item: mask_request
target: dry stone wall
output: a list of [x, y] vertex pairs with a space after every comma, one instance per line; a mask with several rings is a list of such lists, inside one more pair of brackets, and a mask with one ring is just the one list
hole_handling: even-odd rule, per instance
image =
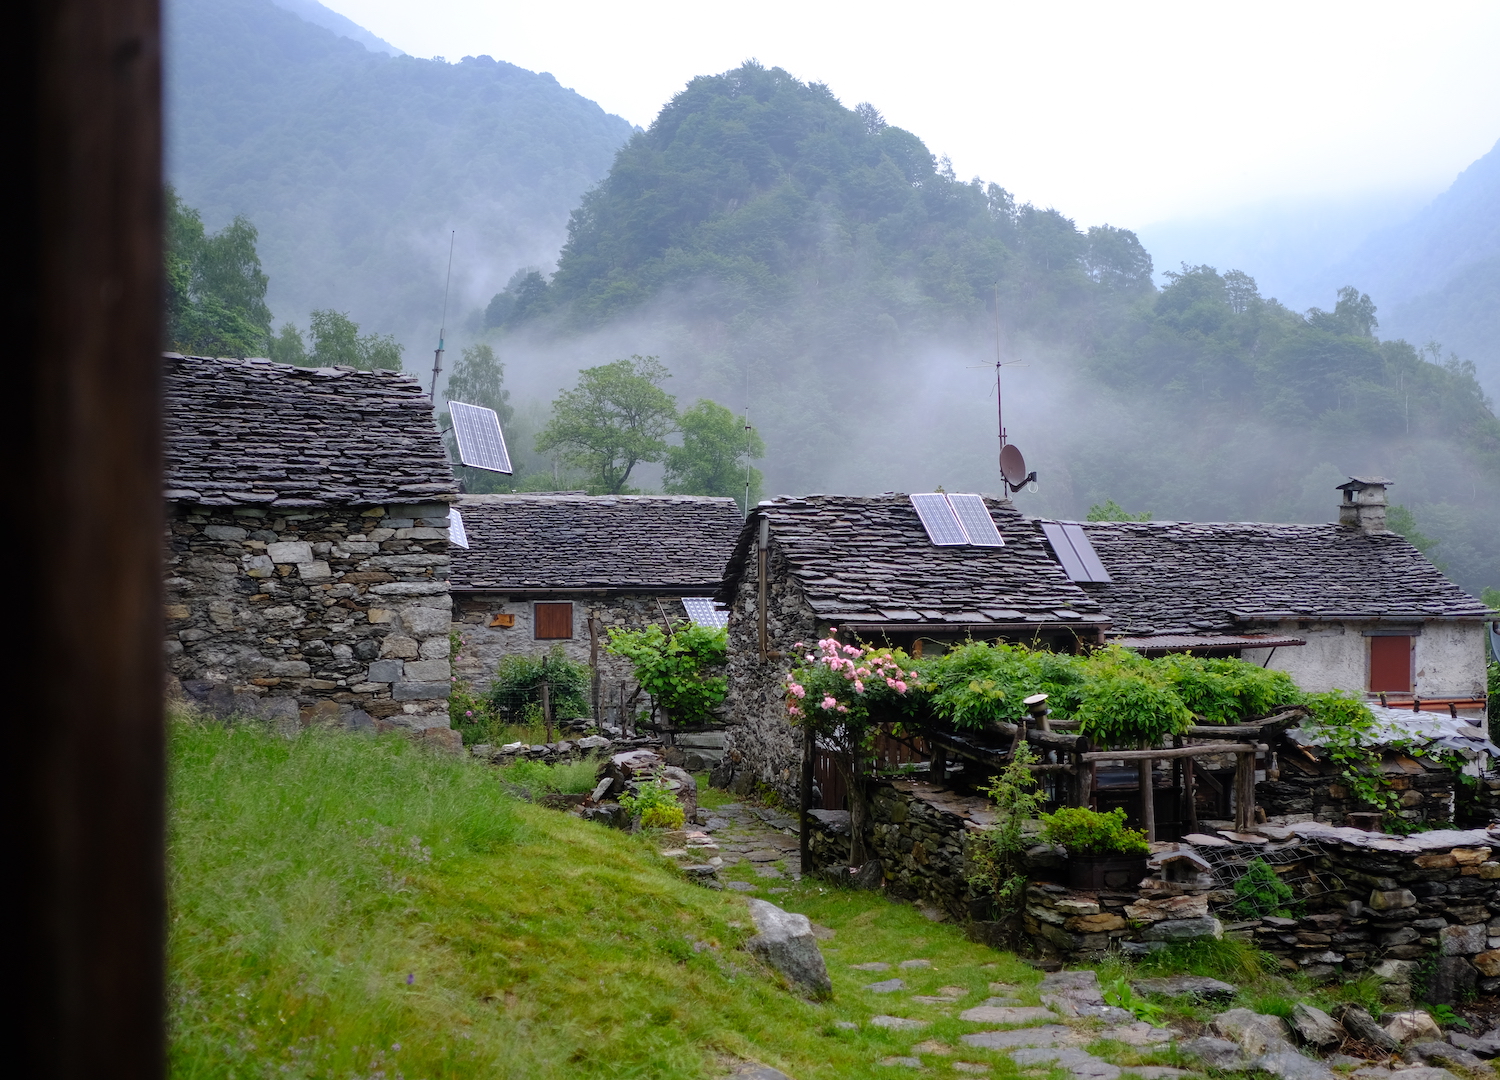
[[170, 503], [166, 539], [166, 649], [168, 669], [188, 697], [218, 714], [240, 713], [270, 719], [287, 731], [315, 724], [360, 729], [406, 728], [441, 741], [451, 741], [446, 702], [450, 686], [449, 632], [452, 619], [448, 580], [449, 552], [447, 504], [437, 503], [297, 511], [247, 507], [207, 507]]

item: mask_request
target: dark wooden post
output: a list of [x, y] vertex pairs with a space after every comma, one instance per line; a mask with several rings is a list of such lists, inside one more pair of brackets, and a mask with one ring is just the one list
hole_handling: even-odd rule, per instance
[[1141, 798], [1141, 818], [1148, 842], [1154, 842], [1156, 838], [1156, 824], [1154, 798], [1153, 759], [1143, 758], [1138, 761], [1138, 773]]
[[591, 697], [593, 719], [596, 726], [601, 722], [601, 685], [599, 667], [599, 655], [598, 622], [595, 612], [591, 611], [588, 618], [588, 625], [590, 637]]
[[810, 728], [803, 728], [803, 738], [801, 772], [801, 782], [799, 796], [799, 848], [800, 872], [805, 876], [811, 872], [810, 832], [810, 813], [814, 780], [815, 736]]
[[549, 682], [544, 680], [540, 683], [541, 703], [546, 734], [546, 741], [549, 745], [553, 741], [552, 733], [553, 729], [553, 721]]
[[1236, 797], [1236, 831], [1247, 831], [1254, 825], [1254, 767], [1255, 755], [1253, 751], [1249, 753], [1240, 753], [1236, 755], [1235, 789]]
[[5, 262], [14, 276], [3, 297], [8, 348], [7, 475], [18, 516], [12, 530], [11, 612], [21, 629], [12, 646], [4, 786], [11, 843], [7, 873], [14, 908], [11, 981], [17, 990], [6, 1057], [18, 1077], [132, 1079], [164, 1076], [163, 688], [161, 587], [162, 497], [160, 430], [162, 223], [159, 6], [156, 0], [20, 0], [6, 11], [3, 130], [11, 192], [3, 225]]
[[1183, 770], [1183, 791], [1186, 807], [1184, 819], [1188, 827], [1186, 831], [1195, 833], [1199, 829], [1196, 808], [1196, 798], [1195, 767], [1193, 758], [1189, 757], [1184, 759]]
[[946, 780], [947, 758], [947, 748], [935, 740], [931, 740], [929, 775], [929, 781], [938, 786], [945, 786]]

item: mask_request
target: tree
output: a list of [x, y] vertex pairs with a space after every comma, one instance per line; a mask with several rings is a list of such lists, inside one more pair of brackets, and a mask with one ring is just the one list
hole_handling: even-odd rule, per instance
[[748, 465], [750, 460], [764, 456], [765, 446], [759, 434], [744, 424], [726, 407], [707, 399], [702, 399], [682, 414], [678, 421], [683, 438], [683, 446], [667, 448], [664, 489], [671, 494], [726, 496], [738, 498], [744, 494], [747, 477], [750, 485], [750, 506], [759, 501], [762, 491], [762, 473]]
[[307, 355], [304, 341], [300, 332], [292, 323], [287, 322], [270, 342], [270, 357], [274, 362], [302, 366], [307, 366]]
[[464, 348], [449, 378], [445, 392], [445, 399], [489, 408], [495, 411], [502, 425], [509, 424], [515, 410], [509, 403], [509, 391], [504, 388], [504, 367], [489, 344], [482, 343]]
[[256, 252], [257, 230], [241, 215], [217, 234], [208, 235], [198, 211], [182, 202], [169, 185], [165, 191], [166, 342], [170, 348], [187, 353], [236, 356], [259, 355], [269, 349], [271, 316], [264, 299], [268, 283]]
[[537, 437], [536, 448], [541, 453], [559, 449], [563, 461], [586, 472], [595, 493], [610, 494], [628, 493], [627, 482], [637, 463], [661, 461], [667, 453], [666, 437], [678, 428], [675, 398], [659, 386], [670, 374], [655, 357], [634, 356], [582, 371], [576, 388], [564, 392], [554, 401], [552, 418]]
[[1137, 521], [1141, 522], [1150, 521], [1152, 517], [1151, 512], [1131, 513], [1111, 498], [1106, 499], [1104, 503], [1091, 505], [1086, 516], [1086, 520], [1092, 522], [1119, 521]]
[[1307, 312], [1307, 321], [1315, 327], [1332, 333], [1370, 338], [1374, 338], [1378, 324], [1375, 305], [1368, 294], [1362, 294], [1354, 286], [1345, 286], [1339, 290], [1335, 310], [1330, 313], [1314, 307]]
[[518, 324], [546, 310], [549, 299], [547, 280], [540, 272], [531, 267], [516, 271], [508, 282], [504, 290], [493, 297], [486, 308], [485, 317], [485, 327], [497, 328], [505, 325]]
[[1087, 248], [1084, 258], [1084, 267], [1091, 279], [1104, 286], [1117, 289], [1151, 291], [1154, 287], [1152, 279], [1153, 261], [1135, 234], [1130, 231], [1106, 225], [1091, 227], [1087, 233]]
[[307, 365], [317, 367], [347, 366], [363, 370], [401, 370], [402, 346], [390, 335], [360, 335], [358, 326], [344, 313], [324, 309], [312, 311], [310, 333], [312, 348], [307, 357]]
[[1391, 505], [1387, 512], [1387, 526], [1394, 532], [1402, 536], [1422, 553], [1440, 569], [1446, 568], [1442, 562], [1432, 556], [1431, 550], [1440, 542], [1436, 539], [1428, 536], [1420, 531], [1414, 514], [1410, 509], [1402, 505]]

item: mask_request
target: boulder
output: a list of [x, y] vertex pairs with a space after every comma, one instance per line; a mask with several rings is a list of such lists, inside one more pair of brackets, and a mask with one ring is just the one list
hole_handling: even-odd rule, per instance
[[1489, 1058], [1500, 1054], [1500, 1028], [1496, 1028], [1478, 1037], [1467, 1035], [1458, 1031], [1447, 1032], [1447, 1039], [1454, 1046], [1479, 1056]]
[[1239, 992], [1237, 987], [1213, 978], [1198, 976], [1178, 976], [1167, 978], [1150, 978], [1137, 980], [1131, 985], [1140, 993], [1155, 993], [1175, 997], [1185, 997], [1206, 1003], [1219, 1002], [1227, 1003]]
[[1301, 1003], [1294, 1005], [1290, 1026], [1304, 1042], [1315, 1047], [1321, 1048], [1342, 1043], [1346, 1034], [1342, 1026], [1326, 1013], [1314, 1007]]
[[883, 884], [883, 867], [881, 861], [877, 859], [872, 859], [860, 866], [848, 879], [852, 886], [859, 889], [872, 890], [881, 888]]
[[1394, 1052], [1399, 1048], [1399, 1042], [1377, 1023], [1363, 1007], [1350, 1003], [1341, 1003], [1334, 1011], [1335, 1018], [1340, 1022], [1349, 1036], [1361, 1042], [1387, 1053]]
[[1478, 979], [1478, 972], [1465, 956], [1444, 955], [1438, 958], [1435, 969], [1428, 977], [1424, 996], [1425, 1000], [1433, 1004], [1452, 1004], [1462, 995], [1474, 989]]
[[1473, 925], [1447, 926], [1440, 931], [1440, 951], [1443, 956], [1463, 956], [1474, 955], [1486, 951], [1488, 936], [1487, 926], [1481, 922]]
[[1182, 1041], [1177, 1044], [1178, 1051], [1185, 1056], [1196, 1059], [1207, 1067], [1227, 1071], [1235, 1071], [1243, 1069], [1247, 1062], [1247, 1058], [1238, 1042], [1205, 1036]]
[[1261, 1055], [1250, 1062], [1249, 1068], [1270, 1074], [1283, 1080], [1334, 1080], [1334, 1073], [1323, 1063], [1309, 1058], [1289, 1048], [1269, 1052]]
[[1132, 903], [1125, 908], [1125, 916], [1133, 921], [1146, 922], [1200, 918], [1208, 915], [1207, 894], [1174, 896], [1158, 899], [1143, 899]]
[[1384, 1025], [1386, 1032], [1401, 1043], [1429, 1040], [1442, 1040], [1442, 1031], [1430, 1015], [1426, 1011], [1417, 1010], [1397, 1013], [1390, 1017]]
[[1212, 1029], [1223, 1037], [1234, 1040], [1248, 1056], [1255, 1057], [1267, 1053], [1291, 1048], [1288, 1026], [1280, 1017], [1256, 1013], [1246, 1008], [1238, 1008], [1218, 1014], [1211, 1020]]
[[766, 901], [751, 899], [747, 902], [758, 933], [746, 941], [745, 948], [778, 972], [791, 984], [819, 998], [831, 996], [831, 982], [810, 922], [806, 916], [787, 912]]
[[1438, 1039], [1414, 1041], [1403, 1055], [1405, 1061], [1427, 1065], [1457, 1065], [1468, 1070], [1480, 1069], [1488, 1073], [1490, 1066], [1476, 1055], [1468, 1051]]
[[1167, 942], [1206, 939], [1223, 939], [1223, 927], [1221, 921], [1215, 918], [1205, 916], [1197, 918], [1170, 920], [1154, 923], [1144, 929], [1141, 936], [1144, 941], [1160, 941]]

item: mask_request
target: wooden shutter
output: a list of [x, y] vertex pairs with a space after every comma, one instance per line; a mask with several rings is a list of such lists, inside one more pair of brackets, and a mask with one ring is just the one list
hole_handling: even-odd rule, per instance
[[534, 606], [535, 624], [535, 638], [540, 639], [571, 639], [573, 635], [573, 604], [569, 602], [538, 602]]
[[1373, 636], [1368, 639], [1370, 644], [1370, 692], [1412, 693], [1412, 638], [1408, 636]]

